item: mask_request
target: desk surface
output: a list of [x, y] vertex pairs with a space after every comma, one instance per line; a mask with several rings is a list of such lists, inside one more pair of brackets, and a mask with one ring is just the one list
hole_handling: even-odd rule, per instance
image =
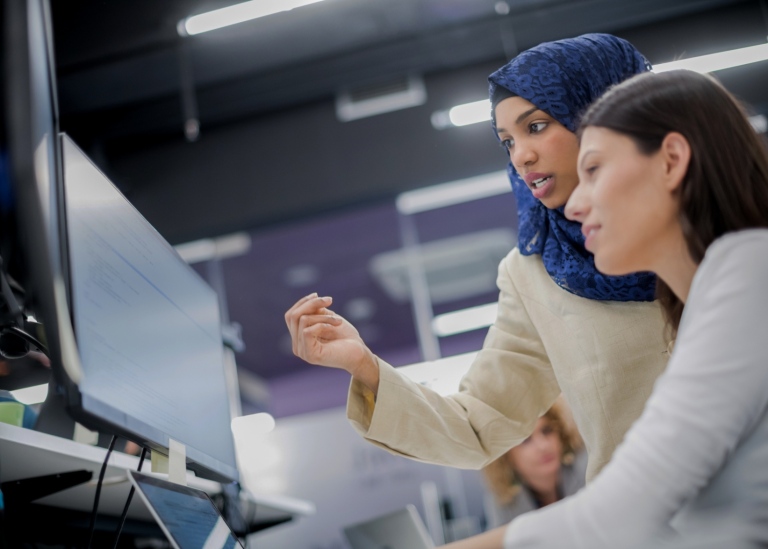
[[[39, 499], [35, 503], [82, 511], [91, 511], [98, 477], [107, 449], [91, 446], [31, 430], [0, 423], [0, 482], [9, 481], [85, 469], [93, 472], [93, 480], [88, 483]], [[108, 464], [100, 497], [99, 514], [119, 516], [127, 499], [130, 488], [126, 473], [128, 469], [137, 470], [139, 457], [113, 451]], [[248, 497], [250, 503], [258, 507], [260, 517], [266, 520], [287, 515], [306, 515], [314, 513], [314, 505], [307, 501], [281, 496], [261, 496], [249, 492]], [[221, 485], [216, 482], [199, 478], [189, 471], [186, 479], [189, 486], [213, 494], [221, 492]], [[153, 520], [140, 498], [134, 496], [128, 517], [146, 520]], [[143, 467], [148, 470], [150, 465], [147, 459]]]

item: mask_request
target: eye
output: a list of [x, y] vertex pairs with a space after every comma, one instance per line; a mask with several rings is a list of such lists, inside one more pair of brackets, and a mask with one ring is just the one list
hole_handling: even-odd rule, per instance
[[529, 132], [533, 134], [538, 133], [542, 131], [548, 126], [548, 122], [534, 122], [529, 125]]
[[541, 431], [542, 435], [547, 436], [552, 434], [556, 431], [555, 430], [552, 426], [548, 425], [543, 427], [542, 427]]
[[512, 149], [514, 146], [514, 140], [510, 139], [505, 139], [501, 141], [501, 145], [504, 149], [508, 151]]
[[592, 177], [598, 168], [598, 165], [594, 164], [590, 165], [584, 169], [584, 172], [588, 175]]

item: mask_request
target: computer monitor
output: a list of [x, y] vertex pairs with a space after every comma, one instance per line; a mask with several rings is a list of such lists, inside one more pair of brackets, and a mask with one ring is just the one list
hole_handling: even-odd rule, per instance
[[143, 443], [168, 448], [170, 437], [186, 445], [187, 457], [200, 466], [234, 480], [237, 474], [228, 395], [224, 371], [224, 354], [217, 294], [175, 251], [67, 135], [61, 136], [64, 173], [64, 198], [71, 304], [82, 376], [76, 388], [80, 401], [69, 406], [73, 414], [88, 424], [139, 438]]
[[223, 481], [238, 480], [224, 368], [218, 299], [214, 291], [179, 256], [68, 137], [59, 137], [50, 20], [46, 0], [3, 0], [3, 151], [10, 167], [0, 177], [4, 229], [0, 237], [0, 250], [15, 250], [13, 265], [4, 262], [25, 289], [24, 304], [43, 324], [55, 382], [47, 403], [61, 400], [69, 416], [91, 429], [118, 434], [165, 454], [170, 438], [185, 445], [188, 467], [209, 478]]
[[73, 339], [59, 336], [61, 330], [67, 331], [69, 324], [60, 250], [59, 215], [60, 169], [58, 115], [49, 12], [46, 0], [2, 0], [2, 103], [0, 131], [0, 220], [2, 224], [0, 249], [3, 259], [3, 271], [24, 285], [23, 303], [27, 310], [34, 310], [49, 334], [48, 345], [53, 356], [72, 353], [58, 344]]

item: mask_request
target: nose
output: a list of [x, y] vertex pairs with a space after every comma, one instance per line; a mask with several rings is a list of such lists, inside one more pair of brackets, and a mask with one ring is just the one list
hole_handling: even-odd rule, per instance
[[535, 150], [530, 146], [526, 144], [524, 140], [518, 139], [515, 143], [514, 149], [510, 153], [510, 159], [514, 167], [518, 169], [524, 166], [530, 166], [536, 161], [537, 157]]
[[590, 211], [591, 206], [588, 186], [580, 182], [573, 191], [566, 204], [564, 212], [567, 218], [573, 221], [582, 222], [585, 220]]

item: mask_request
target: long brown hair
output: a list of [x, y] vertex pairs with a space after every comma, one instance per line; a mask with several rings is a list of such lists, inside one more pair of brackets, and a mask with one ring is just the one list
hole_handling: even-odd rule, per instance
[[[647, 73], [636, 76], [612, 88], [590, 107], [582, 118], [579, 133], [589, 126], [603, 127], [630, 137], [642, 153], [651, 154], [658, 151], [665, 136], [671, 132], [678, 132], [686, 138], [691, 148], [691, 157], [687, 172], [678, 190], [679, 218], [689, 253], [697, 264], [701, 262], [708, 247], [715, 239], [729, 232], [758, 227], [768, 227], [768, 158], [764, 142], [752, 127], [742, 104], [712, 77], [685, 70], [677, 70], [658, 74]], [[657, 293], [672, 331], [676, 333], [684, 305], [663, 281], [657, 280]]]

